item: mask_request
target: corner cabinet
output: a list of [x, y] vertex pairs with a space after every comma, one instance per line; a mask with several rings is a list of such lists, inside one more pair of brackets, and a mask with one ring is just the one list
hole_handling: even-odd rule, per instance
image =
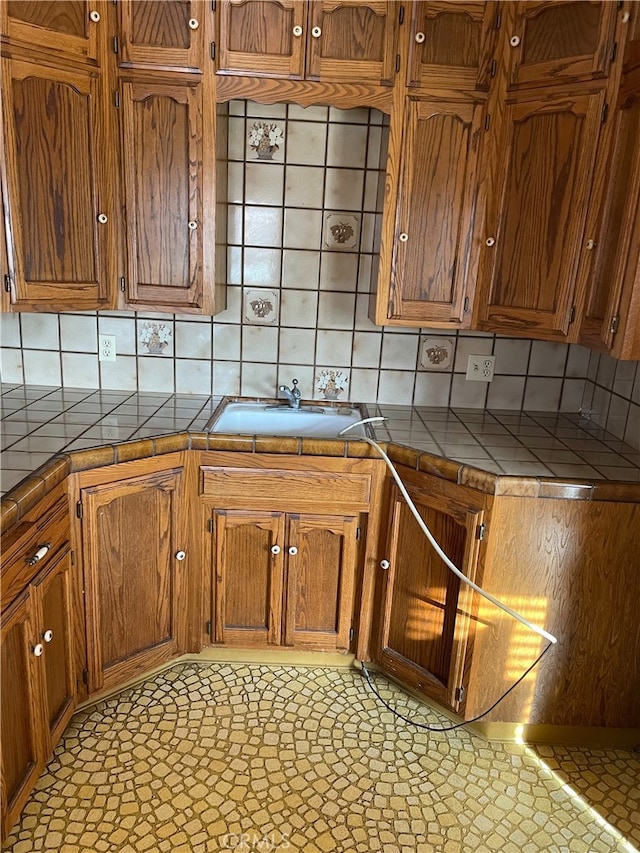
[[[471, 646], [475, 628], [471, 589], [455, 576], [436, 553], [422, 532], [407, 503], [394, 484], [390, 506], [390, 526], [384, 557], [380, 564], [379, 614], [374, 647], [374, 659], [381, 669], [454, 711], [459, 712], [464, 704]], [[470, 580], [477, 580], [480, 543], [483, 527], [485, 495], [427, 475], [418, 475], [403, 469], [401, 475], [421, 517], [447, 555]]]

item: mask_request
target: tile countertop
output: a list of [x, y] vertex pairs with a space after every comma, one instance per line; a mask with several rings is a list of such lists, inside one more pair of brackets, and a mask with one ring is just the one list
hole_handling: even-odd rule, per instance
[[[640, 484], [640, 452], [577, 414], [438, 408], [366, 404], [370, 415], [386, 415], [384, 424], [375, 428], [376, 439], [449, 460], [492, 474], [537, 478], [559, 478], [586, 482], [605, 481]], [[56, 454], [168, 434], [190, 432], [201, 433], [221, 397], [13, 385], [1, 385], [2, 428], [1, 487], [3, 495]]]

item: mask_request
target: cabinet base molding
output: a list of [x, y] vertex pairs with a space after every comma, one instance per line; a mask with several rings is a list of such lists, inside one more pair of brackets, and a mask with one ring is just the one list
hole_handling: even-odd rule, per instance
[[627, 729], [623, 728], [588, 727], [533, 724], [479, 722], [468, 725], [468, 730], [488, 741], [511, 742], [530, 744], [575, 746], [618, 749], [632, 749], [640, 747], [640, 728]]

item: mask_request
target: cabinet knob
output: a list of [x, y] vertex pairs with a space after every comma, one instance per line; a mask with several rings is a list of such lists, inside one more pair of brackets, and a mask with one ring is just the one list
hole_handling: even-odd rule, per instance
[[298, 548], [294, 546], [289, 546], [288, 551], [289, 555], [293, 556], [297, 555], [298, 551]]
[[318, 38], [321, 36], [322, 32], [321, 28], [317, 26], [315, 26], [314, 28], [313, 26], [311, 33], [314, 38]]
[[417, 32], [414, 37], [416, 43], [421, 44], [425, 42], [426, 38], [425, 34], [422, 32]]
[[45, 543], [44, 545], [39, 547], [33, 556], [26, 558], [26, 563], [29, 565], [34, 565], [42, 559], [48, 552], [51, 547], [51, 543]]
[[402, 232], [401, 234], [400, 232], [399, 238], [400, 242], [407, 242], [409, 238], [409, 236], [406, 232]]
[[186, 552], [183, 550], [178, 550], [175, 555], [175, 559], [178, 561], [184, 561], [186, 557]]
[[628, 23], [630, 19], [630, 12], [628, 11], [624, 11], [621, 17], [622, 23]]
[[188, 26], [191, 30], [195, 30], [199, 28], [199, 22], [196, 18], [192, 18], [188, 20]]
[[380, 566], [383, 570], [387, 571], [390, 567], [390, 563], [389, 560], [384, 559], [380, 561]]
[[97, 215], [97, 221], [102, 224], [103, 224], [107, 223], [108, 219], [107, 215], [103, 213], [101, 213]]
[[488, 247], [493, 247], [491, 246], [495, 245], [495, 238], [491, 237], [488, 237], [485, 242]]
[[197, 229], [198, 228], [198, 224], [196, 220], [192, 220], [188, 222], [188, 228], [193, 231]]
[[44, 647], [42, 643], [37, 643], [33, 648], [33, 652], [34, 656], [38, 657], [42, 656], [42, 655], [44, 651]]
[[50, 629], [46, 629], [42, 635], [42, 637], [46, 643], [50, 643], [52, 641], [54, 634], [53, 636], [53, 631]]
[[281, 548], [278, 544], [271, 546], [270, 550], [273, 555], [277, 555], [281, 552]]
[[521, 40], [519, 36], [515, 35], [510, 38], [510, 44], [512, 47], [516, 47], [520, 44]]
[[590, 250], [593, 250], [596, 246], [597, 244], [595, 240], [591, 239], [589, 239], [586, 244], [586, 248]]
[[93, 10], [89, 12], [89, 17], [91, 21], [96, 23], [99, 22], [101, 17], [99, 12], [94, 10]]
[[297, 25], [295, 26], [294, 26], [292, 31], [294, 36], [296, 37], [300, 37], [301, 36], [303, 32], [303, 28], [301, 26]]

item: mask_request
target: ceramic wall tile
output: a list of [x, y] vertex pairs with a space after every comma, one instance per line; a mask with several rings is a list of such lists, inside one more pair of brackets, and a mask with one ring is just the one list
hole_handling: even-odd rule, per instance
[[62, 374], [62, 384], [69, 387], [88, 388], [95, 388], [99, 387], [99, 364], [97, 354], [83, 353], [61, 352]]
[[19, 348], [13, 348], [3, 345], [0, 351], [0, 375], [3, 382], [21, 384], [25, 381], [24, 377], [23, 360], [23, 351]]
[[568, 344], [545, 341], [533, 341], [531, 349], [531, 354], [528, 374], [536, 376], [564, 376], [568, 352]]
[[318, 329], [333, 329], [352, 330], [354, 324], [355, 294], [327, 291], [321, 291], [319, 295]]
[[541, 378], [529, 376], [526, 383], [523, 407], [525, 411], [556, 411], [559, 409], [563, 380], [560, 378], [542, 377]]
[[316, 363], [325, 365], [334, 363], [339, 364], [350, 364], [351, 360], [353, 339], [353, 333], [349, 331], [333, 331], [320, 329], [317, 333], [316, 340]]
[[24, 378], [25, 384], [46, 385], [61, 385], [62, 377], [61, 364], [59, 352], [53, 353], [43, 350], [35, 350], [23, 348], [23, 358]]
[[277, 363], [278, 351], [278, 329], [269, 327], [247, 325], [243, 327], [242, 336], [242, 358], [243, 362], [246, 360], [252, 362], [266, 362], [272, 364]]
[[382, 342], [382, 333], [378, 332], [361, 332], [355, 331], [353, 338], [352, 363], [354, 367], [374, 368], [379, 370]]
[[[254, 396], [275, 397], [277, 392], [277, 364], [260, 363], [243, 360], [242, 365], [240, 389], [240, 393], [244, 396]], [[270, 330], [258, 330], [261, 331], [272, 331]]]
[[357, 287], [359, 267], [359, 259], [357, 254], [326, 251], [321, 254], [320, 277], [320, 289], [325, 290], [354, 292]]
[[454, 374], [452, 378], [450, 401], [450, 405], [455, 408], [457, 407], [482, 408], [486, 407], [486, 402], [489, 383], [483, 382], [473, 382], [467, 381], [464, 374]]
[[419, 338], [417, 334], [411, 335], [400, 335], [385, 331], [382, 344], [381, 367], [384, 369], [399, 369], [411, 372], [415, 372], [416, 368]]
[[3, 347], [17, 348], [21, 347], [20, 314], [13, 314], [4, 313], [0, 315], [0, 340]]
[[315, 361], [315, 352], [316, 332], [308, 329], [288, 328], [281, 328], [279, 340], [279, 363], [313, 365]]
[[286, 156], [287, 164], [299, 164], [305, 166], [324, 166], [326, 153], [327, 125], [323, 123], [313, 123], [289, 120], [288, 124], [287, 149]]
[[513, 339], [497, 337], [494, 344], [493, 353], [496, 357], [495, 368], [494, 374], [513, 375], [526, 375], [528, 371], [529, 361], [531, 349], [531, 341], [520, 339]]
[[138, 386], [140, 391], [161, 392], [173, 393], [175, 391], [174, 378], [174, 363], [173, 359], [166, 358], [159, 358], [151, 356], [138, 357]]
[[98, 320], [98, 334], [105, 334], [114, 335], [116, 339], [116, 358], [118, 359], [120, 355], [131, 355], [136, 353], [136, 326], [135, 319], [128, 317], [121, 317], [99, 315]]
[[282, 243], [282, 234], [283, 222], [282, 209], [278, 208], [251, 206], [244, 206], [244, 244], [250, 246], [280, 247]]
[[322, 221], [322, 210], [308, 210], [302, 211], [295, 209], [284, 209], [284, 228], [283, 245], [285, 249], [306, 249], [319, 250], [321, 241]]
[[378, 392], [378, 385], [379, 373], [378, 369], [369, 369], [352, 367], [350, 373], [350, 399], [354, 402], [373, 402], [377, 400]]
[[58, 350], [60, 342], [59, 333], [59, 315], [43, 313], [22, 313], [21, 318], [22, 346], [27, 349]]
[[286, 165], [285, 203], [286, 207], [303, 208], [322, 208], [324, 185], [324, 168], [318, 167]]
[[176, 393], [199, 394], [208, 395], [212, 393], [212, 367], [211, 360], [189, 359], [183, 359], [176, 359], [175, 381]]
[[280, 249], [246, 247], [244, 251], [243, 268], [243, 281], [245, 285], [268, 286], [279, 287], [281, 279], [281, 269], [282, 253]]
[[238, 395], [240, 392], [240, 373], [241, 365], [239, 361], [222, 361], [214, 360], [213, 365], [213, 393], [217, 395]]
[[416, 374], [414, 398], [414, 405], [421, 406], [448, 406], [449, 400], [451, 381], [451, 374], [441, 374], [420, 372]]
[[282, 291], [280, 307], [280, 325], [298, 328], [317, 328], [318, 292], [291, 289]]
[[136, 391], [138, 386], [137, 367], [137, 359], [131, 355], [118, 355], [115, 362], [99, 362], [100, 378], [100, 387], [104, 389], [112, 389]]
[[255, 288], [245, 288], [243, 306], [243, 323], [251, 325], [268, 325], [273, 326], [277, 325], [279, 318], [279, 291]]
[[286, 248], [283, 252], [282, 263], [283, 268], [282, 277], [282, 287], [287, 288], [316, 290], [318, 286], [321, 252], [306, 251]]
[[490, 409], [521, 409], [523, 404], [525, 383], [526, 378], [523, 376], [504, 376], [496, 375], [493, 380], [489, 385], [487, 396], [487, 407]]
[[212, 351], [212, 325], [178, 321], [175, 324], [175, 354], [177, 358], [211, 359]]
[[381, 370], [380, 375], [378, 389], [378, 402], [399, 405], [412, 405], [414, 390], [415, 374], [406, 371], [386, 370]]
[[361, 211], [362, 207], [364, 182], [364, 172], [360, 170], [348, 169], [326, 168], [326, 174], [324, 207], [328, 209], [350, 211]]
[[270, 168], [264, 168], [263, 163], [247, 163], [244, 172], [244, 198], [240, 200], [249, 205], [271, 205], [282, 207], [284, 194], [284, 165], [274, 165]]
[[366, 167], [367, 139], [367, 127], [363, 125], [353, 125], [329, 124], [326, 164], [330, 167], [335, 166], [347, 167], [362, 169]]

